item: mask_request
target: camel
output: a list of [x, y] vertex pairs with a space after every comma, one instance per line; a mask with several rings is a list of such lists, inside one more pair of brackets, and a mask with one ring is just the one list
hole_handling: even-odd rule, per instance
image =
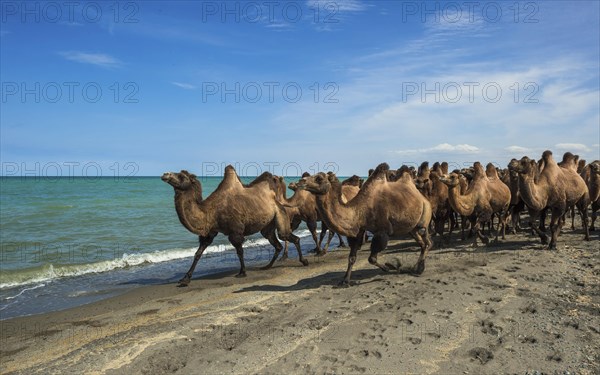
[[294, 243], [298, 251], [300, 262], [306, 266], [309, 262], [301, 254], [299, 238], [292, 234], [289, 219], [282, 205], [276, 201], [273, 177], [268, 171], [264, 173], [248, 185], [244, 186], [233, 167], [229, 165], [225, 169], [224, 178], [215, 191], [205, 199], [202, 198], [202, 187], [195, 175], [183, 170], [179, 173], [167, 172], [160, 178], [173, 187], [175, 192], [175, 206], [178, 217], [183, 226], [191, 232], [199, 236], [199, 247], [189, 270], [179, 282], [179, 286], [188, 286], [193, 272], [204, 251], [212, 242], [218, 233], [224, 233], [236, 250], [240, 264], [240, 270], [236, 277], [245, 277], [246, 273], [242, 245], [246, 236], [259, 232], [276, 248], [272, 261], [262, 269], [270, 268], [281, 251], [282, 247], [276, 236], [276, 229], [280, 239]]
[[434, 233], [440, 236], [438, 247], [443, 243], [443, 233], [446, 221], [450, 221], [449, 226], [449, 232], [447, 240], [449, 241], [454, 227], [454, 216], [448, 198], [448, 187], [438, 179], [443, 175], [447, 174], [447, 163], [435, 163], [433, 169], [429, 169], [428, 162], [423, 162], [419, 168], [415, 182], [417, 188], [429, 201], [432, 207], [433, 217], [432, 223]]
[[[501, 224], [505, 222], [505, 218], [510, 202], [510, 191], [507, 186], [502, 183], [496, 175], [491, 179], [487, 177], [480, 162], [475, 162], [473, 166], [472, 181], [465, 193], [460, 193], [460, 178], [458, 174], [453, 173], [448, 176], [441, 176], [440, 181], [446, 184], [449, 188], [449, 201], [452, 209], [461, 215], [472, 219], [473, 226], [472, 229], [477, 235], [474, 239], [473, 246], [477, 246], [477, 237], [486, 245], [490, 242], [488, 237], [483, 234], [481, 229], [484, 223], [490, 221], [494, 213], [500, 213], [501, 217]], [[499, 236], [499, 230], [496, 230], [496, 242]], [[503, 239], [505, 225], [503, 224]]]
[[[342, 202], [346, 203], [353, 199], [358, 193], [364, 181], [363, 179], [356, 175], [354, 175], [342, 181]], [[322, 229], [320, 237], [320, 244], [329, 230], [329, 234], [326, 244], [321, 251], [320, 255], [324, 255], [327, 253], [330, 243], [334, 236], [334, 232], [328, 229], [325, 223], [322, 221]], [[342, 236], [338, 232], [339, 246], [344, 248], [346, 245], [343, 240]]]
[[[562, 218], [569, 206], [576, 204], [580, 211], [585, 233], [585, 239], [589, 241], [589, 231], [587, 225], [587, 208], [589, 197], [585, 183], [581, 177], [570, 167], [561, 167], [554, 161], [551, 151], [547, 150], [542, 154], [541, 162], [537, 163], [525, 156], [520, 161], [511, 161], [509, 168], [519, 173], [519, 190], [522, 198], [529, 210], [531, 228], [540, 236], [542, 244], [548, 245], [548, 249], [556, 249], [556, 245], [562, 224]], [[540, 217], [540, 213], [547, 208], [552, 214], [550, 226], [551, 234], [550, 242], [548, 244], [548, 236], [539, 228], [535, 227], [534, 223]]]
[[581, 176], [585, 181], [588, 188], [589, 196], [592, 208], [591, 224], [589, 229], [592, 231], [595, 231], [595, 221], [597, 217], [597, 212], [600, 208], [600, 160], [596, 160], [586, 166], [585, 166], [581, 172]]
[[432, 214], [429, 202], [418, 191], [408, 173], [404, 173], [396, 182], [387, 181], [388, 164], [384, 163], [378, 166], [364, 184], [355, 198], [344, 204], [342, 200], [342, 185], [334, 174], [328, 175], [321, 173], [300, 180], [298, 186], [316, 195], [318, 209], [327, 226], [337, 233], [347, 236], [350, 249], [346, 273], [340, 284], [346, 286], [350, 285], [351, 272], [356, 259], [357, 252], [363, 243], [363, 235], [367, 230], [373, 233], [369, 262], [386, 272], [397, 267], [391, 265], [378, 263], [377, 254], [386, 247], [390, 236], [410, 233], [421, 247], [421, 254], [413, 272], [420, 274], [425, 270], [425, 260], [431, 245], [428, 229]]
[[[317, 221], [320, 221], [314, 196], [306, 191], [292, 189], [295, 193], [289, 200], [286, 196], [287, 188], [283, 177], [274, 176], [274, 180], [276, 185], [276, 197], [279, 202], [283, 204], [287, 214], [290, 219], [290, 223], [292, 231], [296, 230], [302, 221], [306, 222], [307, 227], [311, 234], [316, 246], [312, 251], [320, 252], [320, 242], [317, 237]], [[288, 243], [286, 240], [281, 260], [288, 259]], [[303, 176], [309, 175], [307, 172]]]
[[[516, 234], [518, 228], [520, 231], [520, 213], [525, 209], [525, 204], [521, 198], [519, 191], [519, 176], [517, 172], [510, 169], [505, 169], [503, 176], [502, 181], [509, 187], [511, 195], [511, 200], [509, 208], [512, 223], [511, 230], [513, 234]], [[517, 161], [517, 160], [513, 158], [510, 162]]]

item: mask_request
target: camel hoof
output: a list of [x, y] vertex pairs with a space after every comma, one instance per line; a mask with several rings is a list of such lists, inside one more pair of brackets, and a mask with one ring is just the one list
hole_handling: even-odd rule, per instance
[[414, 273], [417, 275], [421, 275], [424, 272], [425, 268], [425, 263], [424, 261], [419, 261], [415, 267]]
[[299, 261], [301, 262], [303, 266], [308, 266], [309, 262], [307, 261], [309, 260], [303, 259]]
[[318, 257], [325, 256], [327, 253], [327, 251], [318, 251], [320, 252], [316, 252], [316, 256], [320, 256]]
[[268, 265], [261, 267], [260, 270], [269, 270], [272, 266], [272, 264], [268, 264]]
[[388, 272], [391, 268], [391, 270], [396, 270], [396, 271], [400, 268], [388, 262], [387, 263], [386, 261], [385, 266], [388, 267]]
[[344, 248], [348, 246], [343, 242], [341, 242], [338, 246], [338, 248]]
[[187, 287], [189, 285], [190, 281], [189, 279], [183, 279], [179, 281], [177, 286], [180, 287]]
[[349, 280], [345, 280], [345, 279], [338, 283], [337, 287], [340, 288], [347, 288], [351, 286], [351, 284]]
[[244, 273], [240, 273], [235, 276], [237, 278], [242, 278], [247, 276], [245, 272]]
[[284, 254], [284, 256], [283, 254], [279, 260], [280, 261], [284, 261], [288, 259], [288, 255], [286, 254]]

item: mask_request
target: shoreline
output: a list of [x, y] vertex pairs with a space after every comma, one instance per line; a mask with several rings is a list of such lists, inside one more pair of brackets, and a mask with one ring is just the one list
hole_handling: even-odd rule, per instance
[[[140, 287], [118, 296], [66, 310], [2, 320], [2, 373], [57, 373], [61, 372], [135, 374], [172, 372], [237, 373], [442, 373], [523, 373], [530, 370], [592, 374], [599, 371], [600, 319], [598, 232], [591, 234], [592, 241], [582, 242], [580, 231], [561, 233], [558, 251], [542, 250], [538, 240], [524, 234], [510, 235], [498, 244], [474, 250], [467, 244], [457, 241], [449, 247], [431, 251], [422, 277], [393, 272], [386, 274], [368, 263], [368, 244], [359, 252], [352, 279], [358, 284], [348, 288], [337, 288], [347, 265], [347, 250], [341, 249], [320, 257], [309, 254], [309, 267], [302, 267], [295, 257], [278, 263], [270, 271], [251, 267], [246, 278], [234, 278], [238, 270], [194, 278], [187, 288], [178, 288], [175, 283]], [[381, 260], [398, 260], [404, 269], [414, 265], [419, 250], [413, 240], [394, 240], [381, 255]]]

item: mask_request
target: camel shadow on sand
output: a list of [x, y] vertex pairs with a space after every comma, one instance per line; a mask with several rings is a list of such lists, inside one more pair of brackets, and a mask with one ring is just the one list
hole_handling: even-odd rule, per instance
[[[336, 288], [346, 288], [348, 287], [339, 285], [345, 274], [345, 271], [334, 271], [299, 280], [296, 284], [287, 286], [267, 284], [261, 285], [255, 285], [242, 288], [233, 293], [238, 293], [259, 291], [274, 292], [286, 292], [313, 289], [317, 289], [323, 286], [328, 286]], [[378, 268], [369, 269], [353, 270], [351, 283], [352, 287], [358, 287], [361, 285], [376, 282], [382, 282], [384, 278], [398, 276], [398, 274], [406, 274], [412, 276], [416, 276], [413, 271], [413, 267], [401, 267], [400, 270], [393, 270], [387, 273], [382, 271]]]

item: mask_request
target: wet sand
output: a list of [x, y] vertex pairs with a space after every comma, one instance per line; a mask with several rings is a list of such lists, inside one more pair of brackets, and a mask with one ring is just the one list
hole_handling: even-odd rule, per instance
[[[508, 236], [501, 243], [475, 249], [455, 237], [450, 245], [431, 251], [422, 276], [395, 272], [385, 273], [367, 263], [368, 243], [359, 253], [352, 277], [357, 284], [349, 288], [336, 288], [346, 269], [347, 250], [342, 249], [322, 257], [308, 256], [311, 265], [303, 267], [294, 259], [276, 263], [275, 268], [265, 271], [250, 267], [247, 278], [234, 278], [236, 271], [193, 280], [188, 288], [177, 288], [175, 284], [143, 287], [117, 297], [64, 311], [1, 321], [1, 373], [193, 374], [247, 373], [440, 374], [600, 374], [600, 232], [592, 233], [592, 241], [585, 242], [580, 230], [565, 229], [559, 238], [558, 251], [543, 250], [538, 239], [523, 233]], [[384, 261], [399, 262], [405, 270], [414, 264], [419, 251], [413, 240], [393, 240], [379, 258]]]

